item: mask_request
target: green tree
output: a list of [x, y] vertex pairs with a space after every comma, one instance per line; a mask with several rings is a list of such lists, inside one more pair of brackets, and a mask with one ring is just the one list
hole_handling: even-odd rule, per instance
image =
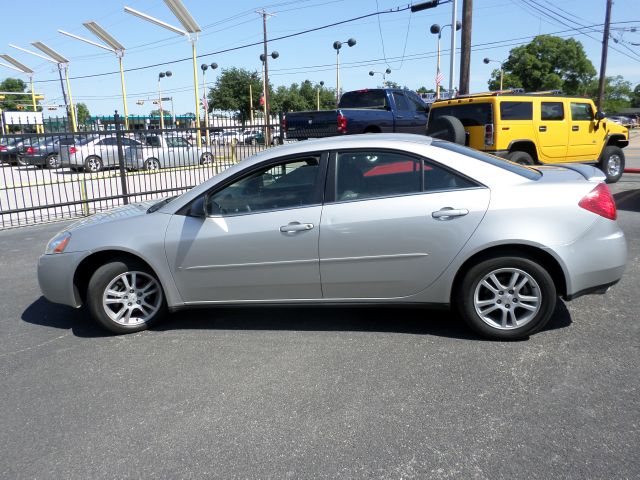
[[[13, 111], [17, 110], [19, 104], [27, 104], [31, 105], [31, 99], [30, 95], [26, 94], [24, 95], [6, 95], [4, 100], [0, 102], [0, 109], [9, 111]], [[14, 78], [6, 78], [4, 81], [0, 82], [0, 91], [9, 92], [25, 92], [27, 85], [23, 80]]]
[[[587, 56], [581, 43], [571, 38], [565, 39], [549, 35], [539, 35], [526, 45], [519, 46], [511, 50], [508, 58], [503, 64], [505, 75], [504, 87], [521, 85], [526, 91], [537, 91], [555, 89], [560, 89], [569, 94], [584, 94], [597, 72]], [[494, 71], [489, 82], [489, 89], [499, 89], [499, 71]]]
[[435, 93], [435, 90], [430, 88], [429, 89], [424, 86], [420, 86], [416, 91], [418, 94]]
[[259, 101], [262, 90], [262, 82], [260, 77], [256, 71], [250, 71], [245, 69], [233, 67], [229, 69], [223, 69], [217, 79], [214, 87], [210, 88], [208, 95], [209, 111], [216, 109], [239, 112], [241, 118], [245, 119], [250, 116], [249, 86], [251, 85], [254, 109], [258, 110], [260, 107]]
[[635, 108], [640, 108], [640, 84], [636, 85], [633, 91], [631, 103], [633, 104], [631, 106]]
[[318, 83], [313, 83], [308, 80], [304, 80], [301, 84], [293, 83], [289, 87], [279, 86], [272, 95], [271, 104], [272, 111], [280, 111], [285, 112], [294, 111], [317, 110], [318, 94], [320, 99], [320, 109], [331, 109], [335, 107], [335, 90], [323, 87]]
[[[520, 88], [524, 87], [519, 77], [509, 72], [503, 72], [503, 89]], [[495, 91], [500, 89], [500, 69], [494, 69], [491, 74], [491, 78], [489, 82], [489, 90]]]
[[77, 114], [77, 120], [80, 125], [88, 123], [88, 122], [90, 118], [90, 113], [85, 103], [78, 103], [76, 104]]
[[[621, 76], [605, 77], [605, 96], [603, 104], [600, 108], [607, 113], [618, 113], [623, 109], [631, 106], [634, 93], [631, 88], [631, 83], [627, 81]], [[594, 78], [587, 89], [587, 94], [596, 102], [599, 90], [599, 81]]]

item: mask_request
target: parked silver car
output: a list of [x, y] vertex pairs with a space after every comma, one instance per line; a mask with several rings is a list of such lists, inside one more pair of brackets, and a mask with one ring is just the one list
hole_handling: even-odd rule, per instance
[[214, 161], [214, 156], [210, 148], [205, 145], [201, 147], [194, 146], [187, 140], [181, 136], [169, 135], [148, 135], [143, 140], [144, 145], [142, 147], [129, 149], [125, 156], [126, 160], [126, 164], [128, 168], [137, 169], [156, 170], [161, 168], [194, 165], [203, 165], [210, 164]]
[[[65, 148], [61, 148], [59, 154], [60, 162], [63, 167], [69, 167], [74, 170], [82, 170], [93, 173], [101, 171], [105, 168], [114, 167], [119, 165], [117, 139], [115, 135], [88, 135], [88, 136], [77, 139], [75, 144]], [[122, 138], [123, 152], [130, 148], [141, 148], [143, 145], [140, 141], [124, 136]]]
[[42, 291], [48, 300], [77, 307], [86, 304], [93, 317], [111, 331], [121, 333], [141, 330], [160, 318], [165, 310], [198, 305], [309, 304], [392, 304], [448, 305], [456, 309], [475, 331], [490, 338], [508, 339], [523, 338], [541, 329], [552, 315], [558, 295], [568, 300], [586, 293], [603, 293], [621, 278], [626, 260], [626, 240], [616, 221], [616, 206], [600, 171], [592, 166], [578, 165], [529, 168], [455, 144], [415, 135], [382, 134], [327, 138], [291, 144], [252, 156], [178, 197], [120, 207], [79, 221], [51, 239], [38, 263], [38, 277]]

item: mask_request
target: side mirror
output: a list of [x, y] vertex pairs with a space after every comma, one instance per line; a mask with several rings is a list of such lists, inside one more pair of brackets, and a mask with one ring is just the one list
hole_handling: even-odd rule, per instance
[[597, 111], [595, 115], [595, 119], [598, 121], [600, 121], [604, 119], [605, 118], [605, 114], [603, 112], [599, 111]]

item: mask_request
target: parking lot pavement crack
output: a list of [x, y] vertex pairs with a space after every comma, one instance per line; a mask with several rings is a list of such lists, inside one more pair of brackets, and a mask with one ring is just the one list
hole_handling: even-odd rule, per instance
[[66, 334], [55, 337], [48, 340], [32, 346], [21, 349], [15, 351], [7, 352], [0, 354], [0, 358], [17, 354], [27, 351], [31, 350], [47, 345], [70, 335], [67, 332]]

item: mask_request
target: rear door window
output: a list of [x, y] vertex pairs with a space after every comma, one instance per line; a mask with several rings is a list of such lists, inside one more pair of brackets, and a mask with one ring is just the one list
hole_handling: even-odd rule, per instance
[[564, 120], [564, 107], [563, 102], [541, 102], [541, 120], [550, 121], [559, 121]]
[[339, 108], [360, 108], [381, 109], [385, 109], [387, 105], [387, 96], [385, 90], [363, 90], [359, 91], [346, 92], [341, 98], [339, 104]]

